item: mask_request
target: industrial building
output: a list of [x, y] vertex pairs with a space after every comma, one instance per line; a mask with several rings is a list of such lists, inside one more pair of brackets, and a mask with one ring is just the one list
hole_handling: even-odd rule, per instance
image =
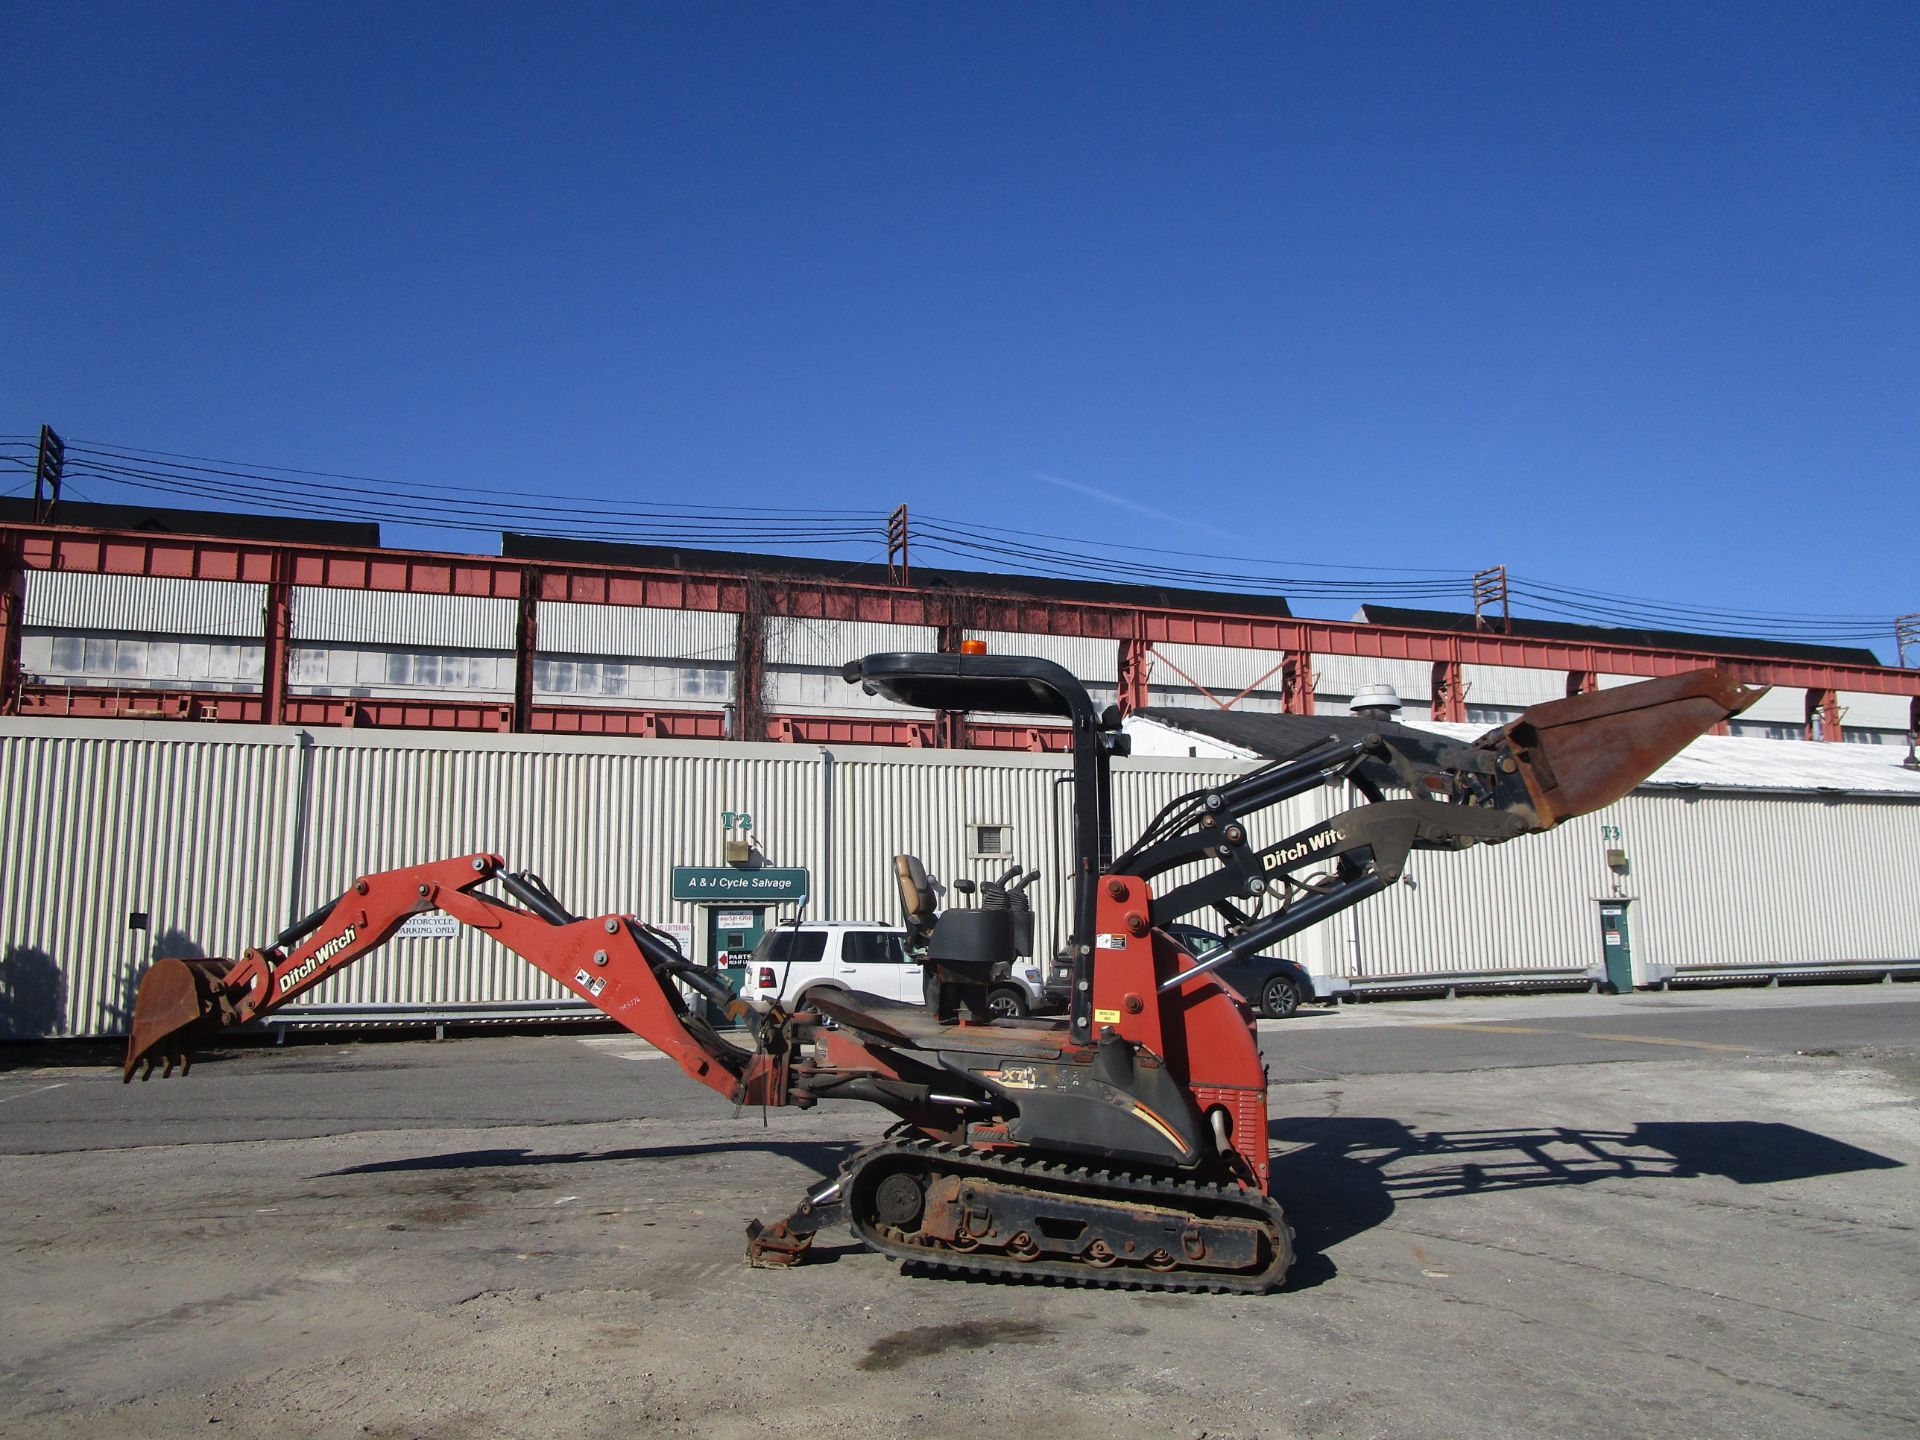
[[[0, 1035], [114, 1034], [144, 966], [159, 955], [226, 954], [265, 940], [367, 871], [485, 849], [538, 872], [579, 913], [625, 908], [678, 928], [696, 957], [724, 960], [779, 918], [892, 918], [888, 856], [910, 850], [946, 877], [1038, 866], [1042, 944], [1059, 901], [1061, 734], [1051, 726], [903, 711], [840, 681], [844, 661], [875, 650], [956, 650], [965, 639], [1061, 662], [1103, 703], [1342, 713], [1363, 687], [1392, 685], [1409, 720], [1482, 730], [1537, 701], [1717, 662], [1773, 693], [1616, 806], [1527, 844], [1419, 859], [1407, 883], [1298, 939], [1292, 953], [1334, 992], [1424, 985], [1658, 983], [1807, 973], [1889, 975], [1920, 968], [1920, 901], [1906, 875], [1920, 835], [1920, 774], [1908, 765], [1920, 706], [1920, 672], [1880, 665], [1870, 651], [1366, 607], [1352, 622], [1293, 617], [1283, 599], [959, 572], [504, 536], [498, 557], [382, 550], [371, 528], [70, 505], [58, 526], [0, 512], [4, 687], [0, 694], [0, 815], [13, 837], [0, 894]], [[319, 994], [309, 1012], [350, 1018], [538, 1016], [579, 1008], [548, 981], [476, 935], [421, 925]], [[1140, 725], [1137, 757], [1116, 767], [1117, 833], [1140, 825], [1164, 801], [1251, 763]], [[675, 868], [723, 866], [730, 857], [807, 871], [804, 898], [753, 906], [674, 898]], [[1293, 802], [1302, 825], [1341, 803], [1328, 793]]]

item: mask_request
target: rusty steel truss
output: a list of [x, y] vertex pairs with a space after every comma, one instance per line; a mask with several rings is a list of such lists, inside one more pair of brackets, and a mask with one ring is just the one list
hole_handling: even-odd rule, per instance
[[[1274, 664], [1236, 696], [1205, 695], [1224, 709], [1253, 687], [1273, 683], [1289, 713], [1313, 714], [1313, 656], [1317, 653], [1419, 662], [1431, 666], [1434, 719], [1466, 721], [1465, 665], [1509, 666], [1561, 672], [1567, 695], [1588, 693], [1602, 673], [1656, 678], [1715, 663], [1745, 682], [1806, 691], [1808, 731], [1830, 741], [1843, 738], [1837, 694], [1846, 691], [1909, 696], [1920, 727], [1920, 671], [1796, 658], [1766, 659], [1596, 639], [1551, 639], [1483, 629], [1461, 632], [1128, 602], [914, 588], [901, 544], [891, 583], [375, 549], [299, 542], [104, 531], [48, 524], [0, 524], [0, 713], [37, 716], [167, 718], [315, 726], [365, 726], [473, 731], [1058, 751], [1068, 742], [1055, 726], [970, 721], [943, 713], [929, 719], [773, 713], [765, 707], [762, 638], [768, 618], [840, 620], [931, 627], [943, 649], [956, 651], [966, 629], [983, 629], [1114, 641], [1122, 711], [1146, 704], [1150, 669], [1181, 672], [1153, 647], [1164, 644], [1225, 646], [1269, 652]], [[41, 685], [27, 681], [20, 664], [26, 574], [35, 570], [264, 584], [264, 681], [257, 693]], [[512, 701], [301, 696], [288, 689], [292, 594], [295, 586], [508, 600], [518, 606]], [[718, 711], [535, 703], [533, 681], [537, 610], [542, 601], [716, 612], [738, 616], [735, 725]]]

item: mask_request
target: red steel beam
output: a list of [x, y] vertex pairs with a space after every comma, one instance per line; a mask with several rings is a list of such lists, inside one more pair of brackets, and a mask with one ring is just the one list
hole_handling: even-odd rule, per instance
[[876, 584], [588, 565], [172, 535], [124, 534], [39, 525], [0, 525], [0, 549], [11, 540], [25, 568], [273, 583], [276, 555], [289, 555], [293, 585], [519, 599], [526, 571], [537, 571], [539, 600], [743, 613], [748, 607], [748, 585], [758, 579], [768, 615], [1020, 631], [1078, 637], [1227, 646], [1291, 654], [1327, 654], [1657, 677], [1718, 662], [1749, 683], [1920, 696], [1920, 671], [1831, 662], [1720, 656], [1716, 653], [1591, 640], [1570, 641], [1483, 632], [1432, 631], [1352, 622], [1194, 611], [1111, 602], [1048, 600], [994, 593], [929, 592]]
[[262, 696], [264, 723], [280, 724], [286, 721], [290, 660], [292, 594], [288, 557], [281, 554], [274, 557], [274, 579], [268, 584], [264, 621]]
[[534, 680], [537, 651], [537, 592], [538, 572], [530, 568], [522, 572], [520, 590], [517, 599], [514, 663], [515, 680], [512, 729], [520, 734], [531, 730], [534, 704]]
[[0, 715], [16, 713], [23, 678], [21, 660], [24, 620], [25, 578], [14, 537], [0, 533]]
[[261, 695], [254, 693], [205, 692], [173, 690], [71, 687], [28, 684], [21, 688], [17, 713], [23, 716], [74, 718], [176, 719], [264, 724], [265, 716]]
[[634, 710], [592, 706], [534, 706], [530, 718], [530, 732], [544, 734], [591, 735], [654, 739], [685, 739], [718, 740], [726, 738], [726, 718], [722, 711], [679, 711], [648, 709]]
[[[21, 714], [40, 717], [264, 723], [265, 705], [260, 694], [171, 690], [28, 686], [23, 690]], [[287, 696], [284, 723], [314, 727], [396, 729], [504, 733], [513, 729], [514, 706], [504, 702]], [[533, 707], [529, 733], [676, 740], [720, 740], [727, 737], [723, 712], [542, 705]], [[933, 721], [912, 718], [890, 719], [863, 716], [777, 715], [768, 717], [761, 740], [810, 745], [849, 745], [933, 748], [935, 737]], [[965, 727], [964, 744], [975, 749], [1055, 753], [1070, 749], [1071, 731], [1065, 726], [970, 722]]]

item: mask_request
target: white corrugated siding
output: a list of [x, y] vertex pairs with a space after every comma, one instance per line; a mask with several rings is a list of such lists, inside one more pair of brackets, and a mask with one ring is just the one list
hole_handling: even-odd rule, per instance
[[[1601, 964], [1597, 901], [1615, 894], [1604, 851], [1618, 844], [1629, 856], [1630, 938], [1635, 960], [1643, 965], [1776, 964], [1920, 958], [1920, 890], [1911, 885], [1910, 857], [1920, 839], [1920, 806], [1909, 802], [1758, 794], [1685, 796], [1645, 790], [1543, 836], [1457, 854], [1417, 854], [1408, 868], [1413, 879], [1354, 911], [1359, 937], [1358, 976], [1568, 968]], [[1619, 841], [1603, 840], [1601, 826], [1618, 826]]]
[[1323, 926], [1350, 947], [1329, 972], [1362, 977], [1486, 970], [1548, 970], [1585, 967], [1600, 960], [1597, 911], [1592, 897], [1605, 893], [1604, 856], [1599, 853], [1597, 827], [1605, 818], [1591, 816], [1572, 823], [1574, 827], [1494, 847], [1482, 846], [1463, 852], [1415, 852], [1401, 884]]
[[539, 652], [547, 654], [695, 660], [706, 664], [732, 664], [739, 620], [733, 613], [646, 607], [584, 604], [571, 602], [541, 602], [537, 612], [537, 640]]
[[405, 645], [444, 649], [512, 650], [515, 642], [517, 603], [511, 600], [481, 597], [335, 589], [320, 587], [294, 587], [292, 598], [291, 635], [295, 641]]
[[264, 633], [266, 585], [254, 583], [30, 570], [25, 575], [24, 625], [114, 633], [137, 633], [260, 638]]
[[1148, 677], [1153, 688], [1189, 688], [1197, 681], [1225, 699], [1258, 681], [1260, 690], [1278, 692], [1282, 687], [1281, 672], [1275, 668], [1285, 658], [1282, 652], [1236, 647], [1225, 647], [1169, 642], [1154, 643]]
[[[1630, 909], [1630, 937], [1636, 961], [1664, 965], [1920, 958], [1920, 888], [1913, 881], [1913, 857], [1920, 852], [1920, 803], [1808, 795], [1705, 795], [1693, 800], [1640, 791], [1613, 807], [1632, 866], [1626, 889], [1639, 898]], [[1588, 845], [1598, 848], [1597, 820], [1571, 823], [1589, 827]]]
[[[496, 850], [516, 869], [534, 869], [575, 914], [631, 911], [651, 921], [699, 921], [696, 907], [670, 902], [670, 869], [677, 864], [720, 864], [722, 811], [748, 811], [756, 820], [755, 834], [774, 863], [804, 864], [818, 849], [816, 794], [821, 763], [817, 751], [768, 747], [666, 747], [601, 743], [577, 746], [525, 741], [450, 745], [443, 736], [406, 741], [319, 744], [314, 751], [311, 833], [315, 840], [302, 868], [302, 904], [310, 907], [336, 894], [358, 874], [473, 851]], [[313, 996], [315, 1004], [471, 1003], [565, 998], [560, 986], [478, 932], [464, 931], [455, 938], [398, 941], [377, 959], [354, 967]]]
[[1351, 696], [1367, 685], [1383, 683], [1392, 685], [1403, 701], [1427, 703], [1430, 699], [1431, 667], [1429, 662], [1387, 658], [1316, 653], [1312, 658], [1315, 688], [1319, 694]]
[[1892, 730], [1906, 730], [1911, 724], [1913, 697], [1897, 695], [1842, 691], [1837, 695], [1843, 709], [1842, 726]]
[[1032, 656], [1052, 661], [1064, 667], [1085, 683], [1113, 687], [1117, 684], [1120, 642], [1116, 640], [989, 630], [967, 630], [966, 637], [985, 640], [991, 654], [1010, 656]]
[[1525, 706], [1566, 697], [1566, 672], [1509, 666], [1466, 664], [1461, 667], [1466, 703], [1472, 705]]
[[818, 667], [838, 672], [845, 663], [871, 654], [889, 652], [931, 652], [938, 648], [938, 631], [933, 627], [797, 617], [768, 617], [765, 626], [765, 659], [767, 664]]
[[[20, 733], [33, 722], [12, 722], [0, 737], [0, 829], [10, 840], [0, 851], [0, 1037], [123, 1033], [137, 979], [161, 955], [237, 955], [246, 944], [265, 941], [286, 923], [283, 906], [294, 754], [281, 731], [258, 731], [244, 739], [211, 738], [203, 726], [189, 740], [168, 726], [76, 723], [57, 732]], [[132, 911], [148, 915], [146, 931], [129, 928]]]
[[[156, 953], [236, 954], [342, 890], [357, 874], [490, 848], [543, 875], [568, 906], [585, 915], [627, 908], [649, 919], [700, 923], [698, 909], [669, 901], [671, 866], [718, 862], [722, 810], [750, 811], [769, 860], [814, 871], [810, 918], [892, 918], [897, 909], [889, 862], [894, 853], [917, 852], [941, 878], [994, 876], [1006, 862], [968, 858], [969, 825], [1011, 826], [1010, 858], [1044, 872], [1035, 898], [1043, 949], [1056, 929], [1067, 816], [1061, 757], [952, 755], [871, 749], [681, 744], [430, 734], [229, 730], [214, 726], [0, 720], [0, 823], [15, 840], [0, 857], [0, 919], [7, 1032], [98, 1034], [122, 1030], [133, 983]], [[1416, 853], [1404, 884], [1286, 944], [1316, 974], [1370, 976], [1454, 971], [1580, 969], [1601, 961], [1595, 900], [1612, 892], [1606, 847], [1627, 849], [1633, 949], [1642, 965], [1913, 959], [1920, 955], [1920, 894], [1908, 872], [1920, 839], [1920, 804], [1911, 799], [1647, 790], [1548, 835], [1460, 853]], [[321, 988], [314, 1003], [441, 1005], [560, 998], [558, 986], [475, 932], [447, 940], [402, 940]], [[1115, 764], [1116, 841], [1123, 847], [1168, 798], [1245, 769], [1222, 761], [1138, 760]], [[1253, 821], [1255, 843], [1267, 843], [1331, 813], [1341, 798], [1320, 790]], [[133, 910], [150, 915], [148, 932], [126, 928]]]

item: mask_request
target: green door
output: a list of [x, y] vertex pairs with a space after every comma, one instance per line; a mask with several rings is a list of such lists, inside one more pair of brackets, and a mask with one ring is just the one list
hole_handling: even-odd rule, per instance
[[[764, 908], [748, 906], [716, 906], [707, 909], [707, 953], [710, 962], [735, 996], [739, 995], [747, 975], [747, 964], [764, 931]], [[728, 1023], [723, 1015], [712, 1015], [712, 1023]]]
[[1609, 902], [1601, 904], [1600, 911], [1604, 958], [1609, 988], [1616, 993], [1629, 993], [1633, 988], [1630, 938], [1626, 903]]

